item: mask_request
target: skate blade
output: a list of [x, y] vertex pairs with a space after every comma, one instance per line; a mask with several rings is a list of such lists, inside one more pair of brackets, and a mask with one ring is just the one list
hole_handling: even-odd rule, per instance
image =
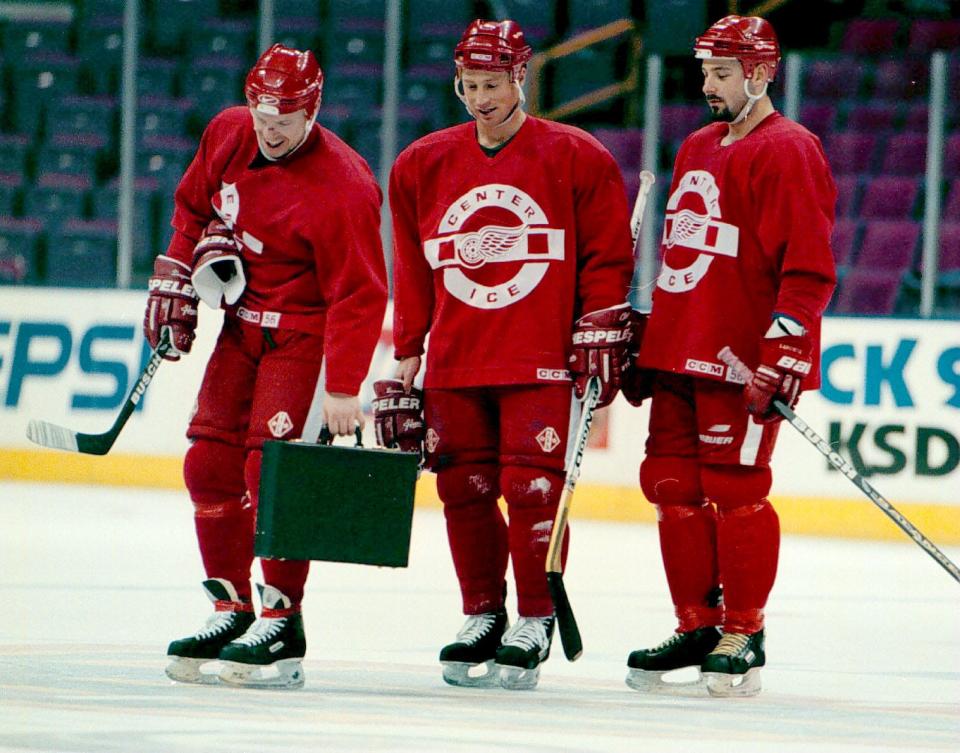
[[180, 657], [171, 657], [171, 661], [165, 669], [165, 673], [168, 678], [176, 682], [194, 684], [217, 684], [219, 680], [217, 673], [206, 673], [201, 670], [201, 666], [216, 660], [212, 659], [199, 659]]
[[666, 679], [678, 676], [680, 670], [672, 670], [667, 672], [651, 671], [630, 668], [625, 681], [630, 688], [643, 693], [662, 695], [693, 697], [702, 697], [706, 695], [706, 684], [698, 668], [694, 668], [697, 673], [697, 678], [693, 680]]
[[540, 667], [538, 666], [532, 669], [526, 669], [518, 667], [503, 665], [498, 665], [499, 669], [499, 681], [502, 688], [509, 690], [530, 690], [536, 688], [539, 679]]
[[494, 662], [491, 660], [484, 663], [476, 664], [461, 662], [441, 662], [443, 678], [447, 684], [462, 687], [495, 687], [498, 683], [498, 673], [494, 666]]
[[704, 673], [707, 689], [710, 695], [714, 697], [749, 697], [756, 696], [761, 690], [760, 667], [754, 667], [742, 675], [710, 672]]
[[233, 687], [260, 688], [293, 689], [303, 687], [305, 680], [305, 676], [300, 659], [279, 660], [273, 664], [264, 666], [244, 664], [235, 662], [224, 662], [219, 677], [222, 682]]

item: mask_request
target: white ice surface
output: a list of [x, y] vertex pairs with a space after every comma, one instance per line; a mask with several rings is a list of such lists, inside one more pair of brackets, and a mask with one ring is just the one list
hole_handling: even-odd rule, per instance
[[[435, 510], [416, 511], [410, 568], [401, 570], [314, 563], [303, 612], [308, 640], [305, 688], [294, 692], [173, 685], [163, 674], [166, 644], [197, 629], [208, 614], [189, 503], [180, 493], [0, 482], [0, 751], [273, 753], [279, 751], [592, 751], [687, 752], [960, 750], [960, 587], [915, 544], [784, 538], [779, 575], [767, 612], [767, 655], [763, 694], [753, 699], [646, 697], [624, 686], [628, 651], [661, 641], [674, 628], [654, 530], [648, 526], [593, 523], [574, 519], [572, 547], [566, 582], [583, 633], [585, 653], [577, 663], [566, 663], [558, 644], [533, 693], [453, 688], [443, 684], [436, 658], [440, 645], [452, 639], [462, 621], [441, 515]], [[863, 515], [882, 514], [865, 500]], [[957, 562], [960, 550], [943, 548]]]

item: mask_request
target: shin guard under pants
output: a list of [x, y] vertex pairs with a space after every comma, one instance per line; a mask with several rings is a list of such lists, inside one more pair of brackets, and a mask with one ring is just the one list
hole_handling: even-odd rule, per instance
[[201, 556], [207, 578], [224, 578], [232, 583], [241, 599], [249, 601], [251, 596], [250, 573], [253, 556], [253, 544], [255, 511], [245, 491], [243, 476], [244, 448], [208, 439], [199, 439], [188, 449], [184, 463], [184, 479], [193, 503], [195, 526]]
[[694, 459], [670, 456], [648, 456], [641, 465], [640, 474], [641, 486], [648, 500], [657, 506], [661, 552], [668, 584], [678, 620], [678, 629], [685, 632], [706, 626], [715, 626], [721, 623], [721, 610], [716, 601], [719, 578], [716, 550], [716, 516], [712, 505], [704, 501], [699, 479], [699, 466]]
[[704, 467], [701, 476], [708, 498], [717, 505], [717, 540], [720, 571], [724, 589], [724, 632], [753, 634], [764, 627], [764, 608], [776, 577], [780, 540], [780, 530], [778, 516], [766, 496], [770, 488], [770, 468], [713, 465]]
[[496, 464], [464, 463], [443, 468], [437, 472], [437, 488], [443, 506], [452, 558], [460, 587], [464, 614], [479, 614], [500, 608], [503, 604], [505, 579], [508, 557], [507, 526], [497, 502], [500, 494]]
[[[527, 466], [508, 466], [501, 469], [501, 488], [508, 507], [509, 525], [509, 545], [517, 592], [518, 613], [522, 616], [545, 616], [553, 613], [553, 606], [546, 577], [545, 567], [547, 554], [558, 503], [563, 487], [563, 475], [556, 471]], [[561, 559], [565, 562], [569, 536], [569, 527], [565, 532]]]

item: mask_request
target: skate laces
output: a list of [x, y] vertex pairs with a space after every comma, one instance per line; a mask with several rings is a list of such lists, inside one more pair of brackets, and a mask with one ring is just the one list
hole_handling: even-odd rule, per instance
[[497, 617], [496, 613], [489, 612], [475, 615], [469, 615], [465, 623], [456, 636], [456, 641], [470, 645], [474, 644], [486, 635], [494, 625]]
[[234, 620], [234, 612], [217, 611], [208, 617], [203, 627], [195, 633], [195, 638], [201, 640], [215, 636], [227, 631], [232, 628]]
[[733, 633], [724, 633], [715, 649], [711, 653], [715, 655], [735, 656], [741, 653], [746, 647], [751, 637], [749, 634]]
[[287, 617], [273, 618], [265, 618], [261, 617], [256, 620], [246, 633], [233, 641], [234, 643], [246, 646], [252, 646], [267, 642], [276, 637], [286, 625]]
[[501, 640], [503, 645], [517, 646], [525, 650], [537, 649], [543, 651], [549, 644], [547, 630], [552, 617], [520, 617], [515, 625], [508, 629]]

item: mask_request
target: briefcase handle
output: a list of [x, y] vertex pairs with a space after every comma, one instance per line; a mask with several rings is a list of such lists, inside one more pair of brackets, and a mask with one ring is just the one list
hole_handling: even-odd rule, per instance
[[[318, 439], [318, 444], [328, 445], [332, 445], [335, 438], [326, 425], [324, 424], [321, 428]], [[355, 447], [363, 447], [361, 427], [358, 424], [355, 428], [355, 434], [356, 442]]]

